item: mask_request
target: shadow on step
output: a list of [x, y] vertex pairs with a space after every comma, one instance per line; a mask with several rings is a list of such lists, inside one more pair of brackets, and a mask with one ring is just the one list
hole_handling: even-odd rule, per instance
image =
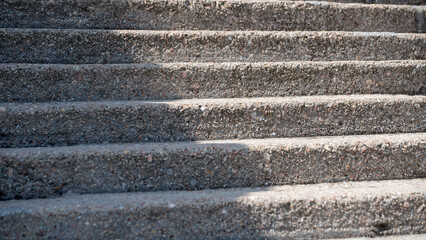
[[321, 183], [328, 182], [376, 180], [418, 178], [425, 177], [424, 133], [413, 134], [377, 135], [304, 138], [269, 139], [225, 140], [181, 142], [84, 145], [65, 147], [0, 149], [1, 180], [1, 200], [57, 196], [68, 193], [100, 193], [183, 190], [194, 190], [220, 188], [255, 187], [275, 185]]

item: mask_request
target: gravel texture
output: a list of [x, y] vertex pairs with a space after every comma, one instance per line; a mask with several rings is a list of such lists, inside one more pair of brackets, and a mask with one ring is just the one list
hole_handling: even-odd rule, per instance
[[349, 136], [306, 138], [227, 140], [163, 143], [87, 145], [68, 147], [30, 148], [0, 149], [0, 199], [4, 200], [25, 198], [58, 196], [67, 193], [93, 193], [208, 189], [230, 187], [250, 187], [270, 185], [369, 180], [400, 179], [426, 177], [426, 133], [410, 134]]
[[202, 140], [248, 138], [293, 137], [335, 135], [371, 134], [410, 132], [421, 132], [426, 130], [425, 96], [387, 95], [344, 95], [340, 96], [324, 96], [222, 99], [198, 99], [163, 101], [114, 101], [92, 102], [42, 103], [4, 103], [0, 104], [0, 141], [0, 147], [16, 147], [83, 144], [83, 143], [128, 142]]
[[[402, 235], [394, 236], [376, 237], [369, 237], [355, 238], [345, 239], [348, 240], [370, 240], [374, 239], [379, 240], [422, 240], [426, 239], [426, 234], [415, 234], [411, 235]], [[333, 239], [336, 240], [338, 239]]]
[[43, 29], [0, 29], [0, 63], [68, 63], [73, 64], [96, 63], [106, 63], [205, 62], [239, 62], [298, 61], [369, 60], [426, 60], [426, 34], [367, 33], [353, 32], [279, 32], [257, 31], [153, 31], [131, 30], [65, 30]]
[[[0, 198], [0, 239], [271, 239], [369, 237], [426, 233], [426, 122], [425, 69], [426, 53], [425, 6], [407, 6], [348, 4], [309, 1], [301, 2], [266, 0], [37, 0], [2, 0], [0, 6]], [[413, 0], [373, 0], [379, 2], [420, 4]], [[413, 94], [417, 96], [383, 94]]]
[[84, 101], [121, 100], [159, 100], [201, 98], [271, 97], [277, 96], [318, 95], [366, 94], [421, 94], [426, 95], [426, 61], [422, 60], [415, 61], [385, 61], [309, 62], [249, 63], [193, 63], [155, 64], [64, 65], [48, 64], [0, 64], [0, 102]]
[[[163, 30], [245, 30], [288, 31], [348, 31], [371, 32], [424, 32], [424, 26], [418, 24], [419, 16], [424, 17], [417, 9], [407, 6], [371, 5], [359, 4], [346, 4], [319, 2], [300, 2], [265, 0], [238, 1], [232, 0], [207, 0], [197, 1], [175, 0], [87, 0], [83, 1], [67, 0], [54, 1], [44, 0], [33, 2], [26, 0], [3, 0], [0, 4], [0, 27], [17, 28], [45, 28], [120, 29]], [[419, 7], [423, 12], [426, 8]]]
[[295, 238], [333, 238], [425, 233], [426, 220], [426, 180], [422, 179], [411, 180], [364, 182], [353, 182], [334, 184], [304, 185], [285, 186], [268, 188], [257, 188], [187, 192], [126, 193], [122, 194], [96, 194], [76, 196], [69, 195], [61, 198], [0, 202], [0, 235], [6, 238], [26, 238], [95, 239], [113, 238], [131, 239], [140, 238], [149, 239], [168, 238], [191, 239], [210, 238], [215, 239], [254, 239], [265, 238], [272, 239]]
[[[426, 2], [423, 0], [330, 0], [322, 2], [329, 2], [348, 3], [358, 3], [377, 4], [383, 4], [402, 5], [426, 5]], [[284, 0], [287, 1], [301, 1], [310, 2], [309, 0]]]

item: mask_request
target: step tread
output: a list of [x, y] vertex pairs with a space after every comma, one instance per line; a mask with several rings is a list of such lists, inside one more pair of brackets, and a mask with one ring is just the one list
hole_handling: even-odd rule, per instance
[[313, 61], [354, 60], [383, 60], [426, 59], [424, 48], [426, 40], [426, 34], [422, 34], [363, 32], [311, 32], [307, 31], [291, 32], [256, 31], [156, 31], [134, 30], [85, 30], [69, 29], [65, 30], [51, 29], [0, 29], [0, 45], [4, 50], [0, 55], [0, 62], [9, 63], [116, 63], [195, 62], [268, 62], [306, 60]]
[[152, 142], [248, 138], [293, 137], [336, 135], [373, 134], [407, 132], [421, 132], [426, 131], [424, 123], [426, 117], [423, 113], [426, 101], [426, 96], [390, 95], [337, 95], [335, 96], [313, 96], [291, 97], [208, 99], [189, 99], [166, 101], [120, 101], [74, 102], [18, 103], [0, 103], [0, 120], [4, 122], [1, 129], [0, 141], [3, 147], [65, 145], [72, 145], [88, 143], [119, 142]]
[[45, 147], [0, 149], [0, 166], [6, 172], [0, 180], [2, 196], [0, 200], [43, 197], [53, 197], [72, 192], [81, 194], [87, 193], [127, 192], [206, 189], [238, 187], [250, 187], [272, 185], [370, 180], [403, 179], [425, 177], [425, 160], [426, 133], [395, 134], [298, 138], [222, 140], [156, 143], [106, 144], [83, 145], [64, 147]]
[[327, 201], [331, 200], [350, 201], [364, 199], [368, 200], [380, 197], [389, 196], [408, 196], [418, 194], [422, 196], [426, 196], [426, 179], [412, 179], [408, 180], [397, 180], [375, 181], [332, 183], [326, 183], [310, 185], [295, 185], [277, 186], [265, 188], [240, 188], [211, 190], [189, 191], [152, 192], [136, 193], [117, 193], [74, 195], [67, 195], [59, 198], [45, 199], [15, 200], [1, 202], [0, 207], [0, 216], [12, 215], [22, 212], [45, 212], [70, 211], [85, 212], [90, 209], [93, 211], [102, 211], [119, 210], [119, 206], [125, 206], [129, 208], [141, 206], [187, 205], [197, 205], [200, 201], [206, 203], [220, 203], [237, 201], [246, 204], [256, 204], [266, 205], [273, 202], [279, 202], [305, 200]]
[[[0, 231], [3, 236], [14, 238], [32, 236], [36, 233], [48, 238], [64, 237], [69, 238], [118, 237], [127, 238], [147, 236], [153, 237], [201, 238], [205, 237], [257, 239], [263, 237], [334, 238], [421, 233], [425, 223], [424, 212], [424, 205], [426, 193], [426, 179], [363, 182], [350, 182], [326, 184], [282, 186], [265, 188], [244, 188], [192, 191], [74, 195], [67, 195], [59, 198], [26, 200], [13, 200], [0, 203]], [[69, 231], [77, 228], [80, 231]]]
[[[359, 238], [348, 238], [344, 240], [374, 240], [372, 239], [381, 240], [422, 240], [426, 239], [426, 234], [415, 234], [411, 235], [399, 235], [391, 236], [379, 237], [371, 238], [367, 237]], [[335, 240], [339, 240], [337, 239], [332, 239]]]
[[[405, 5], [409, 6], [414, 5], [425, 5], [426, 3], [422, 0], [328, 0], [324, 2], [329, 2], [345, 4], [363, 4], [374, 5], [378, 4], [387, 5]], [[284, 0], [287, 1], [311, 1], [309, 0]]]
[[33, 5], [25, 1], [9, 1], [4, 2], [3, 11], [0, 12], [0, 27], [23, 27], [88, 28], [129, 29], [200, 29], [223, 30], [300, 30], [384, 31], [393, 32], [413, 32], [424, 31], [423, 26], [418, 25], [419, 10], [410, 6], [383, 5], [349, 4], [309, 1], [275, 1], [271, 0], [241, 1], [228, 0], [212, 1], [187, 1], [181, 0], [167, 1], [63, 1], [52, 3], [46, 0], [37, 3], [38, 12], [32, 11]]
[[405, 61], [359, 61], [305, 62], [269, 62], [247, 63], [230, 62], [226, 63], [169, 63], [147, 64], [30, 64], [0, 64], [0, 77], [2, 84], [0, 91], [0, 102], [37, 102], [60, 101], [91, 101], [114, 100], [165, 100], [170, 99], [261, 97], [317, 95], [370, 94], [408, 94], [413, 95], [426, 94], [426, 83], [423, 78], [426, 73], [426, 60], [407, 60]]

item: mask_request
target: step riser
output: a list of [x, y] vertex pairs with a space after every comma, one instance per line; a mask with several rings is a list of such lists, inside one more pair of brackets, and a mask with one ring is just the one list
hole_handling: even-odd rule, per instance
[[100, 145], [54, 148], [6, 149], [0, 150], [0, 167], [2, 174], [0, 181], [2, 200], [39, 197], [54, 197], [68, 192], [77, 193], [94, 193], [181, 190], [192, 190], [231, 187], [249, 187], [285, 184], [301, 184], [327, 182], [368, 180], [403, 179], [426, 177], [426, 151], [426, 134], [404, 134], [400, 135], [370, 135], [366, 136], [302, 139], [236, 140], [232, 141], [150, 144]]
[[0, 147], [14, 147], [81, 144], [86, 143], [121, 142], [202, 140], [248, 138], [293, 137], [332, 135], [372, 134], [407, 132], [420, 132], [425, 130], [426, 115], [424, 113], [426, 97], [360, 95], [354, 96], [282, 98], [239, 99], [185, 100], [165, 102], [105, 102], [30, 104], [1, 104], [0, 120], [3, 124], [1, 130]]
[[371, 183], [346, 183], [330, 189], [326, 185], [289, 187], [267, 192], [263, 189], [195, 192], [132, 194], [105, 194], [90, 196], [70, 196], [53, 200], [17, 201], [6, 202], [1, 210], [0, 233], [7, 238], [31, 238], [35, 236], [46, 238], [70, 238], [74, 239], [115, 238], [131, 239], [136, 238], [165, 238], [194, 239], [207, 238], [244, 239], [323, 238], [334, 238], [387, 235], [392, 234], [416, 234], [423, 233], [426, 220], [424, 216], [425, 194], [422, 189], [422, 180], [406, 181], [412, 184], [396, 183], [389, 187], [387, 182]]
[[42, 0], [37, 4], [23, 0], [4, 0], [0, 6], [0, 237], [10, 239], [209, 239], [320, 239], [426, 233], [426, 81], [426, 59], [425, 6], [401, 6], [265, 0]]
[[313, 32], [199, 32], [195, 31], [181, 32], [139, 31], [97, 30], [66, 30], [2, 29], [0, 33], [0, 63], [7, 63], [136, 63], [159, 62], [224, 62], [249, 61], [254, 62], [312, 60], [389, 60], [426, 59], [425, 43], [426, 35], [416, 34], [371, 33]]
[[[423, 32], [423, 26], [418, 26], [418, 11], [414, 8], [407, 6], [389, 6], [354, 4], [350, 5], [314, 2], [306, 3], [302, 2], [246, 1], [170, 1], [118, 1], [114, 0], [108, 1], [61, 1], [53, 3], [48, 0], [37, 1], [37, 6], [22, 0], [5, 1], [0, 11], [0, 27], [39, 28], [62, 28], [101, 29], [131, 29], [154, 30], [241, 30], [294, 31], [348, 31], [371, 32]], [[39, 11], [33, 11], [36, 6]]]
[[315, 63], [254, 63], [196, 64], [186, 63], [182, 64], [100, 65], [44, 65], [0, 64], [0, 102], [80, 101], [121, 100], [161, 100], [185, 98], [219, 98], [262, 97], [304, 95], [372, 94], [426, 94], [426, 87], [424, 79], [426, 75], [426, 61], [412, 61], [390, 62], [339, 62], [329, 63], [325, 62]]

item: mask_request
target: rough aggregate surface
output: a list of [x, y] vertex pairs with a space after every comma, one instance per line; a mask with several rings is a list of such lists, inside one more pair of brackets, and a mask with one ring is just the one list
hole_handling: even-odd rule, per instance
[[343, 95], [339, 96], [278, 97], [268, 98], [200, 99], [161, 101], [119, 101], [47, 103], [0, 103], [0, 120], [2, 124], [0, 130], [0, 147], [20, 147], [82, 144], [86, 143], [151, 142], [226, 139], [267, 138], [369, 134], [423, 132], [426, 126], [425, 104], [426, 96], [386, 95]]
[[[324, 2], [330, 2], [349, 3], [357, 3], [376, 4], [383, 4], [402, 5], [425, 5], [426, 3], [425, 1], [421, 0], [328, 0]], [[310, 2], [310, 0], [284, 0], [287, 1], [301, 1]]]
[[426, 133], [410, 134], [318, 137], [312, 138], [225, 140], [165, 143], [83, 145], [70, 147], [0, 149], [0, 200], [40, 197], [50, 197], [70, 193], [140, 192], [145, 191], [188, 190], [240, 187], [249, 187], [273, 185], [370, 180], [401, 179], [426, 177]]
[[[3, 0], [0, 6], [0, 27], [41, 28], [120, 29], [165, 30], [246, 30], [289, 31], [347, 31], [370, 32], [424, 32], [423, 24], [419, 25], [418, 18], [424, 17], [418, 9], [408, 6], [371, 5], [357, 4], [340, 4], [314, 1], [302, 2], [259, 0], [254, 1], [216, 0], [189, 1], [181, 0], [91, 0], [80, 1], [68, 0], [57, 1], [45, 0], [37, 1], [37, 7], [30, 1], [22, 0]], [[423, 13], [426, 8], [418, 7]], [[38, 11], [34, 11], [35, 6]]]
[[197, 239], [206, 237], [214, 238], [251, 239], [267, 238], [271, 239], [294, 238], [334, 238], [410, 234], [423, 233], [426, 222], [426, 180], [422, 179], [364, 182], [351, 182], [334, 184], [300, 185], [265, 188], [253, 188], [188, 192], [184, 191], [173, 192], [109, 194], [71, 195], [54, 199], [43, 199], [0, 202], [0, 234], [8, 238], [171, 238]]
[[259, 31], [152, 31], [130, 30], [83, 30], [69, 29], [65, 30], [51, 29], [8, 29], [2, 28], [0, 34], [0, 63], [62, 63], [66, 64], [111, 63], [157, 63], [180, 62], [257, 62], [302, 61], [381, 60], [426, 60], [426, 34], [349, 32], [307, 32]]
[[[422, 240], [426, 238], [426, 234], [413, 234], [411, 235], [400, 235], [390, 236], [372, 237], [353, 238], [345, 239], [348, 240], [370, 240], [374, 239], [379, 240]], [[336, 240], [335, 238], [334, 240]]]
[[138, 64], [85, 64], [81, 65], [43, 64], [0, 64], [0, 101], [6, 102], [86, 101], [121, 100], [161, 100], [201, 98], [275, 97], [282, 96], [315, 95], [370, 94], [404, 94], [417, 95], [426, 94], [426, 61], [421, 59], [416, 61], [348, 61], [326, 62], [289, 62], [229, 63], [178, 63]]
[[417, 0], [332, 0], [344, 2], [415, 4], [420, 6], [336, 3], [312, 1], [241, 0], [1, 0], [0, 5], [0, 201], [0, 228], [0, 239], [302, 239], [368, 237], [408, 234], [426, 234], [426, 165], [425, 63], [426, 59], [425, 2]]

